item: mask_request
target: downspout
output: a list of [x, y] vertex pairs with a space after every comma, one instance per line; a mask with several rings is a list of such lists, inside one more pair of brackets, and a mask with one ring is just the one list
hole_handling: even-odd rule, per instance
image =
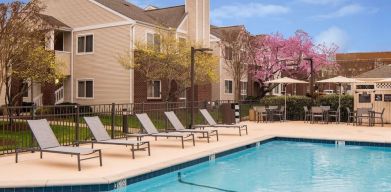
[[[134, 103], [134, 69], [129, 69], [130, 77], [130, 84], [129, 89], [130, 87], [129, 101], [130, 103]], [[131, 34], [130, 40], [131, 40], [129, 47], [130, 46], [131, 55], [132, 54], [133, 54], [132, 58], [134, 63], [134, 56], [135, 38], [135, 25], [136, 25], [135, 23], [130, 26], [131, 28], [130, 34]]]
[[71, 72], [71, 103], [75, 102], [74, 101], [74, 32], [72, 29], [71, 34], [71, 70], [70, 68]]

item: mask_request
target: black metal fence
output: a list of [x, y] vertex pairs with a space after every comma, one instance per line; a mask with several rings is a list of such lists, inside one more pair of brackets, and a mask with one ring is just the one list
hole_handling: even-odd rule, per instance
[[[36, 143], [27, 123], [27, 120], [36, 119], [47, 119], [50, 124], [52, 129], [61, 145], [76, 145], [82, 143], [90, 142], [92, 138], [90, 132], [85, 123], [83, 117], [86, 116], [99, 116], [102, 122], [110, 135], [114, 138], [123, 138], [126, 134], [139, 133], [142, 131], [141, 127], [134, 114], [147, 113], [157, 128], [161, 131], [165, 131], [173, 129], [163, 114], [166, 111], [174, 111], [184, 125], [190, 125], [191, 102], [161, 102], [159, 103], [141, 103], [119, 104], [81, 105], [62, 105], [35, 107], [36, 106], [22, 107], [8, 107], [2, 108], [2, 115], [0, 119], [0, 155], [14, 153], [16, 148], [26, 149], [36, 147]], [[207, 108], [217, 121], [221, 121], [221, 114], [218, 108], [224, 103], [235, 103], [232, 101], [216, 101], [212, 102], [194, 102], [194, 119], [196, 124], [203, 124], [205, 123], [198, 109]], [[249, 101], [240, 101], [241, 117], [247, 117], [250, 106], [257, 104]]]

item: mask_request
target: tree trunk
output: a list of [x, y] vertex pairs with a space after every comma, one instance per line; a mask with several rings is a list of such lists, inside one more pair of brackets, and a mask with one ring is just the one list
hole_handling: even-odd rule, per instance
[[241, 94], [240, 79], [238, 78], [234, 78], [234, 84], [235, 82], [234, 87], [234, 100], [236, 101], [240, 101], [241, 97], [240, 99]]

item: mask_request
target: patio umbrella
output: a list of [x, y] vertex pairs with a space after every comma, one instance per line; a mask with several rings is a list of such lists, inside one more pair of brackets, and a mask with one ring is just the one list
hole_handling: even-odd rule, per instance
[[[272, 80], [264, 82], [266, 83], [273, 83], [286, 85], [289, 84], [303, 84], [308, 82], [303, 81], [290, 78], [286, 77], [282, 78]], [[284, 120], [286, 120], [287, 114], [287, 96], [286, 92], [287, 92], [285, 89], [285, 105], [284, 116]]]
[[363, 82], [356, 79], [350, 78], [349, 78], [341, 76], [337, 76], [329, 79], [327, 79], [321, 80], [316, 82], [319, 83], [332, 83], [339, 84], [340, 86], [339, 103], [339, 108], [338, 106], [339, 111], [338, 112], [339, 116], [338, 118], [340, 122], [340, 114], [341, 100], [342, 88], [342, 84], [347, 84]]

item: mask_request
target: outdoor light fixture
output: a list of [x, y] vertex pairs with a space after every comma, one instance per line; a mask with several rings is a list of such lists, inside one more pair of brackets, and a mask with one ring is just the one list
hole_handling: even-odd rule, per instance
[[191, 47], [191, 83], [191, 122], [189, 126], [191, 129], [194, 124], [194, 110], [195, 88], [194, 83], [195, 85], [195, 56], [196, 52], [202, 52], [213, 51], [213, 49], [207, 48], [197, 48]]

